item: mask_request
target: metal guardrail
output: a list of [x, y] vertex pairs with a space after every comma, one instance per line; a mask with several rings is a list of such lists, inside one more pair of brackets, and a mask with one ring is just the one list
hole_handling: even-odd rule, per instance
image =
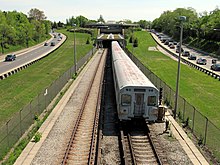
[[[219, 74], [214, 72], [214, 71], [211, 70], [198, 65], [193, 63], [189, 60], [181, 57], [181, 61], [186, 64], [192, 67], [205, 73], [206, 74], [211, 76], [216, 79], [218, 78], [220, 82], [220, 72]], [[152, 37], [159, 46], [160, 44], [160, 48], [161, 47], [167, 52], [176, 58], [177, 58], [180, 56], [176, 54], [165, 47], [164, 46], [164, 45], [158, 42], [151, 33], [150, 33]]]

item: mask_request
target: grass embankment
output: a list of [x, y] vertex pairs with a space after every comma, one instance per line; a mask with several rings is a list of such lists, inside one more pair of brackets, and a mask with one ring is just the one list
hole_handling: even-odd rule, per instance
[[[16, 74], [5, 79], [0, 81], [0, 126], [11, 118], [14, 114], [20, 110], [26, 105], [41, 92], [68, 69], [74, 64], [73, 57], [73, 44], [74, 38], [73, 33], [62, 30], [60, 32], [68, 36], [67, 40], [59, 49], [52, 53], [47, 57], [38, 62], [24, 70], [21, 71]], [[87, 39], [89, 36], [89, 34], [76, 33], [76, 51], [77, 59], [81, 58], [92, 48], [92, 44], [86, 44]]]
[[[220, 125], [220, 96], [219, 91], [220, 87], [220, 82], [212, 77], [205, 74], [184, 64], [181, 64], [180, 83], [179, 94], [184, 98], [198, 110], [217, 126], [219, 129]], [[155, 41], [152, 38], [149, 33], [142, 31], [140, 32], [136, 32], [135, 35], [138, 39], [138, 47], [134, 49], [134, 53], [142, 62], [146, 66], [157, 75], [165, 82], [175, 91], [176, 78], [177, 70], [177, 62], [168, 57], [160, 52], [154, 51], [149, 51], [148, 48], [151, 47], [155, 47], [156, 45]], [[128, 47], [131, 51], [132, 49], [131, 44], [129, 44]]]

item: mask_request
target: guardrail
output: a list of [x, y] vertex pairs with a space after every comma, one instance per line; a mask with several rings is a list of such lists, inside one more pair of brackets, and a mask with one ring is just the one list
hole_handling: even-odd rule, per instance
[[[205, 73], [206, 74], [211, 76], [216, 79], [218, 78], [220, 82], [220, 74], [216, 73], [215, 72], [211, 70], [198, 65], [193, 63], [187, 59], [181, 57], [181, 61], [186, 64], [196, 69]], [[178, 55], [165, 47], [164, 46], [164, 45], [158, 42], [152, 34], [153, 33], [150, 33], [152, 37], [159, 46], [160, 44], [160, 48], [161, 47], [167, 52], [176, 58], [180, 57], [178, 56], [180, 55]]]
[[63, 36], [63, 40], [65, 41], [61, 42], [60, 41], [52, 51], [50, 50], [46, 52], [40, 56], [28, 62], [14, 68], [5, 72], [0, 75], [0, 80], [2, 80], [24, 69], [25, 69], [35, 63], [46, 57], [57, 49], [59, 48], [59, 46], [63, 44], [64, 42], [65, 44], [66, 39], [66, 35], [64, 38]]

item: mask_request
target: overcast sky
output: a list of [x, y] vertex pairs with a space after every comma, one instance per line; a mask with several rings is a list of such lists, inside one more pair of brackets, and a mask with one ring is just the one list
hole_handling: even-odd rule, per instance
[[152, 21], [157, 18], [165, 11], [169, 10], [173, 11], [177, 8], [184, 8], [191, 7], [195, 9], [199, 13], [205, 11], [209, 12], [213, 10], [220, 5], [220, 0], [109, 0], [49, 0], [0, 0], [0, 11], [10, 11], [15, 10], [27, 14], [31, 8], [36, 8], [44, 12], [48, 20], [55, 21], [61, 21], [65, 23], [67, 18], [69, 18], [72, 16], [77, 16], [82, 15], [89, 19], [97, 20], [101, 14], [105, 21], [110, 20], [121, 21], [119, 20], [128, 19], [134, 21], [145, 20]]

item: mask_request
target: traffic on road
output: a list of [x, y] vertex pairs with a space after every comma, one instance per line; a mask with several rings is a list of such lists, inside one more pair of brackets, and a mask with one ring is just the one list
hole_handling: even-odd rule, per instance
[[6, 74], [8, 72], [23, 65], [28, 63], [29, 62], [42, 57], [44, 55], [49, 53], [55, 49], [59, 44], [57, 43], [62, 43], [63, 36], [61, 34], [57, 33], [52, 33], [52, 35], [53, 37], [44, 43], [36, 47], [27, 49], [25, 52], [20, 53], [16, 54], [16, 53], [6, 55], [5, 58], [0, 60], [0, 75]]
[[[190, 60], [192, 63], [200, 65], [203, 65], [204, 68], [212, 70], [217, 72], [220, 73], [220, 61], [212, 57], [197, 51], [189, 48], [185, 45], [182, 45], [181, 50], [181, 57], [185, 59]], [[170, 49], [171, 52], [174, 53], [179, 54], [179, 44], [170, 37], [162, 33], [157, 33], [159, 32], [152, 31], [158, 38], [159, 41], [165, 48]]]

